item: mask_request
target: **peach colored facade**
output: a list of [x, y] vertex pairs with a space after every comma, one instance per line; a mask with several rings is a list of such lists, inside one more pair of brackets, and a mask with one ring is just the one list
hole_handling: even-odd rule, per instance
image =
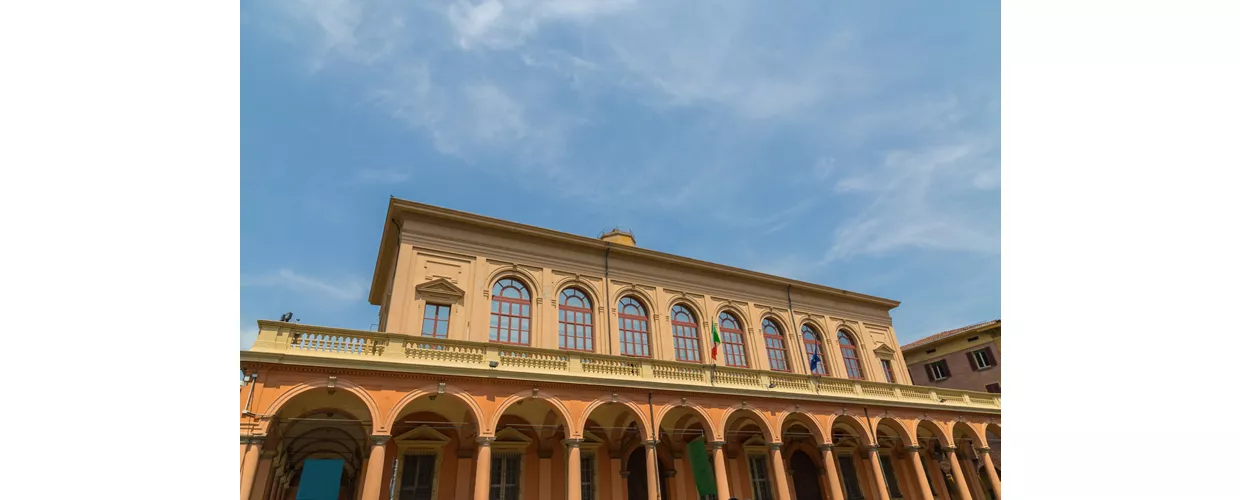
[[[343, 461], [338, 499], [699, 499], [688, 444], [705, 442], [710, 473], [705, 479], [725, 499], [999, 499], [1001, 483], [987, 446], [1000, 433], [1000, 400], [995, 394], [911, 386], [890, 320], [894, 301], [640, 249], [624, 234], [586, 238], [400, 200], [391, 201], [369, 300], [380, 307], [379, 332], [262, 321], [254, 347], [241, 353], [242, 370], [255, 376], [240, 392], [241, 499], [296, 499], [307, 458]], [[712, 328], [718, 326], [724, 341], [716, 361], [711, 358]], [[809, 359], [817, 348], [825, 373], [811, 373]]]

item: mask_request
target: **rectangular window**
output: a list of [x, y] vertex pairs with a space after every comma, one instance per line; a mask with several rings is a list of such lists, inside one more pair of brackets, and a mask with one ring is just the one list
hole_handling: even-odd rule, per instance
[[596, 496], [595, 489], [596, 462], [595, 457], [593, 452], [583, 452], [581, 454], [581, 478], [582, 500], [595, 500]]
[[435, 478], [435, 468], [436, 456], [432, 451], [427, 453], [409, 454], [404, 456], [401, 473], [400, 488], [398, 495], [398, 500], [432, 500], [433, 489]]
[[999, 383], [992, 383], [985, 386], [987, 393], [995, 393], [997, 394], [1001, 392]]
[[930, 381], [939, 381], [947, 378], [951, 376], [946, 360], [939, 360], [925, 365], [928, 377]]
[[865, 500], [861, 490], [861, 484], [851, 455], [846, 454], [838, 456], [839, 467], [840, 473], [843, 478], [846, 500]]
[[450, 306], [427, 303], [425, 307], [422, 331], [423, 336], [438, 338], [447, 338], [450, 312]]
[[492, 460], [491, 471], [490, 500], [519, 500], [520, 484], [521, 454], [517, 452], [496, 453]]
[[895, 383], [894, 374], [892, 364], [890, 360], [883, 359], [881, 362], [886, 375], [886, 379], [888, 383]]
[[749, 466], [754, 493], [754, 500], [771, 500], [774, 498], [771, 493], [769, 475], [767, 471], [766, 455], [758, 454], [753, 454], [748, 456]]
[[880, 464], [891, 498], [904, 498], [900, 490], [893, 465], [889, 456], [880, 456]]
[[989, 347], [969, 352], [968, 356], [972, 369], [976, 371], [992, 367], [995, 363], [992, 353]]

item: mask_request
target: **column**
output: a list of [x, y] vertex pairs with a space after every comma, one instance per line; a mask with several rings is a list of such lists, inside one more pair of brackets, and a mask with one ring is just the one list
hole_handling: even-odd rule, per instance
[[242, 457], [240, 484], [240, 500], [249, 500], [251, 494], [254, 486], [254, 480], [258, 466], [260, 452], [265, 436], [251, 436], [242, 438], [244, 453]]
[[721, 500], [728, 500], [731, 496], [729, 489], [726, 468], [726, 458], [724, 450], [725, 441], [715, 441], [710, 443], [714, 459], [712, 464], [715, 477], [717, 492], [717, 498]]
[[[354, 498], [362, 498], [362, 491], [365, 483], [363, 474], [359, 472], [355, 480], [355, 485]], [[367, 469], [368, 461], [364, 456], [359, 470], [360, 471], [364, 471]]]
[[657, 442], [653, 440], [646, 440], [644, 443], [646, 455], [646, 465], [648, 500], [658, 500], [660, 491], [660, 479], [657, 471], [656, 462], [656, 451], [655, 446]]
[[474, 500], [488, 500], [489, 496], [491, 464], [491, 445], [494, 440], [494, 437], [479, 437], [476, 442], [477, 442], [474, 491]]
[[672, 470], [673, 486], [676, 500], [686, 500], [691, 497], [689, 496], [690, 487], [686, 484], [692, 475], [690, 467], [688, 465], [688, 458], [682, 454], [678, 457], [674, 457], [674, 469]]
[[387, 435], [371, 435], [371, 441], [372, 445], [366, 466], [361, 500], [378, 500], [382, 492], [382, 479], [385, 462], [385, 447], [391, 436]]
[[609, 464], [611, 472], [610, 476], [610, 483], [612, 494], [611, 498], [618, 499], [626, 498], [624, 492], [624, 487], [626, 484], [629, 471], [622, 471], [622, 459], [614, 457], [621, 452], [609, 448]]
[[922, 500], [919, 494], [919, 490], [914, 482], [911, 471], [906, 460], [899, 456], [898, 452], [893, 450], [891, 459], [896, 471], [898, 484], [898, 488], [904, 496], [905, 500]]
[[926, 500], [931, 500], [933, 497], [919, 451], [921, 446], [910, 446], [906, 448], [908, 458], [912, 465], [914, 473], [914, 479], [922, 498]]
[[876, 445], [869, 448], [869, 459], [876, 489], [881, 500], [891, 500], [883, 471], [879, 459], [879, 449]]
[[973, 461], [975, 458], [972, 451], [972, 445], [964, 451], [964, 460], [966, 460], [965, 475], [968, 480], [972, 495], [980, 500], [985, 500], [987, 496], [979, 477], [978, 477], [976, 464]]
[[948, 456], [951, 468], [952, 480], [956, 487], [957, 492], [961, 500], [972, 500], [967, 484], [967, 480], [962, 471], [956, 452], [956, 447], [952, 446], [950, 447], [944, 446], [943, 450]]
[[933, 492], [937, 492], [939, 500], [946, 500], [950, 498], [948, 487], [944, 479], [944, 475], [940, 465], [937, 461], [932, 460], [927, 452], [924, 450], [920, 453], [922, 456], [922, 463], [927, 464], [925, 470], [929, 476]]
[[[567, 477], [566, 493], [568, 500], [582, 500], [581, 495], [582, 491], [581, 480], [581, 471], [580, 446], [582, 439], [568, 439], [564, 441], [567, 446], [567, 466], [568, 470]], [[545, 495], [549, 490], [543, 492]]]
[[833, 444], [828, 443], [819, 446], [822, 453], [824, 465], [828, 482], [830, 498], [833, 500], [845, 500], [845, 499], [835, 458], [833, 452]]
[[767, 443], [770, 450], [770, 457], [772, 464], [772, 473], [774, 477], [776, 489], [776, 496], [778, 500], [791, 500], [791, 495], [789, 491], [787, 475], [782, 456], [782, 443]]
[[272, 462], [276, 452], [272, 450], [261, 451], [259, 457], [259, 463], [254, 480], [254, 486], [249, 500], [262, 500], [264, 496], [267, 492], [268, 486], [271, 482]]
[[976, 449], [980, 454], [988, 478], [994, 491], [995, 496], [995, 500], [1001, 500], [1001, 488], [1000, 479], [992, 461], [990, 454], [990, 449], [986, 447]]

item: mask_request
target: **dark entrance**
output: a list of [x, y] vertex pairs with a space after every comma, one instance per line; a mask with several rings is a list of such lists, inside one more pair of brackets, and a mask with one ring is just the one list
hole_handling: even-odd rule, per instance
[[795, 497], [799, 500], [816, 500], [825, 498], [822, 492], [818, 478], [818, 468], [811, 457], [802, 450], [795, 450], [792, 455], [790, 461], [790, 468], [793, 472], [792, 476], [795, 493]]
[[[626, 461], [626, 468], [629, 473], [627, 481], [629, 500], [647, 500], [648, 489], [646, 473], [646, 451], [644, 447], [638, 447], [631, 453]], [[660, 491], [662, 499], [668, 499], [667, 492], [666, 481], [662, 480], [663, 464], [659, 464], [661, 486]]]

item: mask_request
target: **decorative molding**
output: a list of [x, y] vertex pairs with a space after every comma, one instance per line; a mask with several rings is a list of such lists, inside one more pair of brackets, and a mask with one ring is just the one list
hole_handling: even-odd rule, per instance
[[456, 285], [447, 278], [438, 278], [419, 284], [415, 288], [415, 292], [419, 297], [424, 298], [431, 302], [442, 302], [446, 304], [451, 304], [459, 301], [465, 296], [465, 290]]
[[987, 454], [991, 451], [989, 447], [977, 447], [979, 448], [975, 448], [975, 450], [979, 455], [982, 454]]
[[267, 437], [266, 435], [252, 435], [250, 436], [240, 436], [240, 444], [252, 444], [261, 445]]
[[388, 441], [393, 437], [389, 435], [371, 435], [370, 439], [373, 446], [382, 446], [386, 445]]
[[654, 440], [643, 440], [642, 442], [643, 446], [647, 449], [654, 449], [658, 442]]
[[877, 347], [872, 351], [882, 359], [893, 360], [896, 351], [884, 343], [879, 342]]
[[825, 443], [818, 446], [819, 450], [825, 452], [830, 451], [834, 448], [834, 444], [832, 443]]
[[576, 438], [578, 439], [565, 439], [564, 442], [565, 446], [570, 449], [579, 448], [582, 443], [583, 443], [583, 439]]
[[922, 447], [918, 445], [910, 445], [912, 446], [907, 446], [905, 447], [905, 451], [912, 452], [918, 452], [924, 447]]
[[491, 446], [495, 439], [494, 437], [478, 437], [475, 441], [477, 445], [483, 447], [487, 447]]
[[768, 448], [772, 450], [773, 451], [781, 451], [782, 447], [782, 443], [776, 442], [770, 442], [772, 443], [767, 443]]
[[710, 441], [709, 445], [712, 451], [722, 449], [726, 445], [726, 441]]

